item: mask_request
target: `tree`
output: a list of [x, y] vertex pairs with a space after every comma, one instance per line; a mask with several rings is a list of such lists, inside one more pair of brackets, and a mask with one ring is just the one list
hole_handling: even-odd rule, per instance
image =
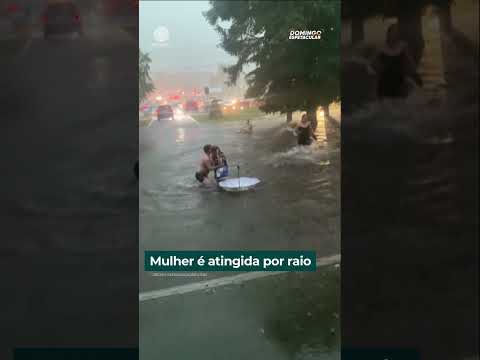
[[440, 25], [441, 30], [447, 35], [450, 35], [454, 30], [453, 26], [452, 11], [452, 6], [455, 0], [433, 0], [432, 3], [437, 6]]
[[[422, 56], [424, 47], [424, 41], [422, 33], [422, 20], [423, 10], [426, 6], [431, 4], [438, 5], [450, 4], [452, 0], [374, 0], [366, 2], [362, 2], [357, 0], [342, 0], [342, 16], [352, 20], [352, 40], [353, 44], [363, 40], [364, 35], [363, 24], [366, 19], [376, 16], [391, 17], [396, 17], [399, 25], [399, 29], [403, 39], [409, 44], [410, 50], [415, 61], [418, 64]], [[449, 7], [446, 10], [447, 22], [448, 22]]]
[[364, 41], [365, 35], [365, 30], [364, 25], [367, 18], [380, 15], [382, 12], [386, 2], [383, 0], [360, 1], [356, 0], [342, 0], [342, 18], [351, 20], [351, 40], [353, 45]]
[[[237, 58], [237, 62], [225, 68], [231, 82], [235, 83], [239, 75], [247, 64], [255, 64], [255, 69], [247, 74], [246, 79], [248, 87], [246, 96], [261, 98], [265, 102], [261, 109], [267, 112], [276, 112], [287, 113], [298, 110], [306, 110], [315, 122], [317, 106], [324, 106], [337, 99], [339, 94], [340, 54], [340, 1], [322, 0], [324, 1], [243, 1], [239, 2], [211, 1], [211, 8], [205, 13], [205, 17], [221, 36], [220, 46], [227, 52]], [[289, 40], [289, 35], [291, 30], [322, 30], [321, 40]]]
[[148, 54], [146, 54], [139, 50], [139, 102], [141, 103], [145, 100], [149, 93], [150, 93], [154, 90], [154, 86], [151, 79], [150, 74], [150, 66], [151, 60]]

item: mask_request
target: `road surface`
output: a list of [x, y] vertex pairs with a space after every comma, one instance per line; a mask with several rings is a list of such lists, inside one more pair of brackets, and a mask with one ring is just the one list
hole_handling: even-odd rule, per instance
[[[84, 38], [58, 37], [44, 41], [39, 31], [34, 32], [1, 77], [2, 121], [2, 205], [3, 230], [0, 269], [2, 276], [1, 324], [9, 330], [2, 339], [5, 344], [31, 347], [49, 344], [56, 346], [137, 346], [137, 291], [138, 185], [133, 175], [133, 165], [138, 155], [137, 130], [137, 42], [118, 27], [97, 25], [87, 28]], [[10, 351], [5, 345], [0, 348], [0, 358], [9, 359]]]
[[[254, 130], [252, 135], [240, 134], [239, 130], [245, 123], [237, 121], [196, 121], [188, 116], [179, 116], [173, 121], [154, 122], [148, 127], [140, 127], [140, 264], [140, 353], [143, 360], [164, 358], [189, 359], [282, 359], [339, 359], [338, 314], [340, 285], [338, 268], [323, 268], [312, 274], [282, 274], [263, 278], [259, 275], [248, 281], [239, 280], [230, 273], [207, 273], [202, 276], [157, 276], [143, 271], [143, 251], [151, 250], [315, 250], [318, 258], [336, 255], [340, 252], [339, 210], [339, 126], [320, 119], [317, 134], [319, 141], [309, 147], [296, 147], [296, 139], [286, 128], [284, 117], [272, 116], [252, 119]], [[239, 194], [221, 193], [213, 184], [201, 185], [193, 178], [205, 143], [218, 144], [229, 160], [231, 176], [236, 176], [236, 164], [240, 165], [241, 175], [258, 177], [263, 181], [251, 192]], [[199, 288], [198, 282], [206, 282], [209, 287]]]

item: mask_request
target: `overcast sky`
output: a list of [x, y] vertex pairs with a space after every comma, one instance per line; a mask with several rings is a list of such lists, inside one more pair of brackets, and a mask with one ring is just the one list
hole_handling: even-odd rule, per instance
[[[140, 4], [139, 14], [140, 18], [139, 44], [142, 51], [150, 53], [152, 60], [152, 72], [216, 71], [218, 64], [226, 64], [233, 63], [234, 59], [217, 46], [219, 42], [219, 36], [212, 26], [208, 24], [202, 13], [210, 8], [208, 1], [150, 1], [142, 0]], [[157, 36], [153, 35], [157, 29]]]

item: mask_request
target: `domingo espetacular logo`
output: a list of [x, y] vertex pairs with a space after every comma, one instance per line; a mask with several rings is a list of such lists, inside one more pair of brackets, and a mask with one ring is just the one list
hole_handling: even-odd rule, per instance
[[292, 40], [320, 40], [322, 35], [322, 30], [291, 30], [289, 35], [289, 39]]

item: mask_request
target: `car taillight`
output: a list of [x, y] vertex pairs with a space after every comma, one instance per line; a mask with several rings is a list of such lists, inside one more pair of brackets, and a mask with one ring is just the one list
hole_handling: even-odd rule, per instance
[[77, 22], [81, 21], [80, 20], [80, 16], [77, 14], [74, 15], [74, 20]]
[[7, 5], [6, 9], [9, 14], [17, 13], [19, 10], [19, 6], [16, 4], [11, 4]]
[[43, 23], [47, 23], [48, 19], [47, 15], [42, 15], [41, 19]]

